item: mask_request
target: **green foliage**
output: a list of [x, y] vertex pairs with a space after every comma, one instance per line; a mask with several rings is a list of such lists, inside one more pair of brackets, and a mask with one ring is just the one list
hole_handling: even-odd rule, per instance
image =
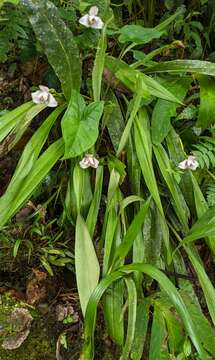
[[45, 53], [47, 56], [50, 63], [54, 69], [61, 82], [62, 87], [67, 100], [69, 100], [73, 89], [79, 90], [81, 73], [80, 67], [79, 52], [72, 33], [61, 19], [57, 9], [51, 1], [41, 1], [21, 0], [21, 3], [29, 15], [29, 19], [31, 23], [35, 33], [43, 48]]
[[5, 2], [2, 7], [0, 5], [0, 30], [1, 34], [0, 39], [0, 63], [6, 62], [9, 56], [18, 49], [19, 53], [22, 53], [23, 50], [28, 47], [34, 51], [30, 42], [32, 39], [31, 29], [28, 20], [24, 15], [22, 10], [17, 6], [15, 1], [11, 3]]
[[94, 145], [97, 139], [98, 135], [98, 131], [99, 121], [102, 115], [103, 109], [103, 103], [98, 101], [90, 104], [87, 107], [81, 95], [73, 90], [71, 95], [71, 99], [69, 105], [65, 114], [62, 120], [62, 131], [65, 144], [65, 151], [64, 158], [66, 159], [80, 155], [85, 152]]
[[[25, 11], [39, 44], [41, 52], [61, 82], [62, 93], [51, 90], [58, 103], [56, 110], [49, 109], [43, 98], [40, 104], [35, 105], [30, 101], [2, 115], [0, 119], [0, 140], [4, 143], [11, 140], [8, 152], [31, 130], [32, 134], [22, 146], [22, 153], [6, 190], [0, 199], [0, 225], [6, 246], [11, 242], [13, 258], [17, 258], [25, 245], [33, 258], [38, 237], [44, 242], [39, 251], [40, 262], [49, 274], [53, 275], [56, 267], [66, 267], [75, 272], [81, 309], [84, 316], [84, 341], [82, 360], [94, 359], [94, 337], [97, 309], [101, 300], [105, 331], [117, 346], [120, 360], [140, 360], [145, 349], [150, 360], [165, 359], [213, 359], [215, 344], [213, 336], [215, 320], [214, 287], [207, 273], [207, 264], [202, 261], [200, 254], [209, 251], [213, 260], [215, 255], [214, 167], [215, 163], [214, 138], [214, 84], [215, 66], [213, 62], [203, 60], [203, 54], [207, 60], [213, 28], [205, 31], [207, 44], [203, 46], [201, 10], [210, 17], [210, 28], [214, 25], [208, 9], [209, 2], [191, 2], [190, 8], [180, 7], [184, 1], [164, 1], [160, 9], [157, 1], [144, 0], [144, 9], [141, 1], [124, 2], [94, 1], [56, 1], [22, 0], [16, 11]], [[13, 216], [20, 217], [19, 211], [30, 200], [41, 202], [48, 214], [55, 218], [56, 226], [48, 231], [49, 224], [36, 206], [34, 215], [29, 217], [31, 231], [28, 240], [4, 234], [10, 229]], [[104, 25], [103, 29], [96, 29], [97, 18], [88, 18], [95, 28], [85, 28], [78, 23], [78, 16], [87, 16], [91, 5], [97, 5]], [[192, 153], [198, 163], [198, 169], [191, 167], [179, 169], [179, 164]], [[190, 279], [190, 267], [196, 275], [195, 280], [202, 289], [202, 299], [196, 297], [196, 287]], [[87, 154], [99, 160], [99, 166], [89, 163], [85, 166], [80, 161]], [[13, 40], [18, 41], [20, 29], [15, 29]], [[207, 320], [200, 304], [206, 309]]]

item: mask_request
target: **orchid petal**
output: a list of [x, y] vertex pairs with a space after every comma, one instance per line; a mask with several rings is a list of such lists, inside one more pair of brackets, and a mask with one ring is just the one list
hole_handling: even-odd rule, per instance
[[87, 14], [85, 15], [79, 19], [79, 23], [83, 25], [83, 26], [90, 27], [89, 20], [89, 15]]
[[92, 16], [96, 16], [98, 14], [98, 10], [99, 10], [97, 6], [92, 6], [89, 11], [89, 15]]
[[178, 164], [178, 168], [182, 169], [183, 170], [187, 169], [187, 160], [185, 160], [183, 161]]
[[41, 94], [41, 90], [38, 90], [38, 91], [31, 93], [31, 95], [33, 103], [38, 104], [42, 103], [41, 102], [40, 98]]
[[102, 29], [104, 25], [104, 24], [100, 17], [96, 16], [95, 17], [95, 23], [90, 25], [92, 27], [90, 28], [98, 29]]
[[56, 100], [52, 94], [49, 94], [48, 100], [46, 101], [46, 105], [49, 107], [56, 107], [58, 104]]
[[43, 85], [39, 85], [39, 89], [43, 92], [49, 92], [49, 88], [48, 87]]

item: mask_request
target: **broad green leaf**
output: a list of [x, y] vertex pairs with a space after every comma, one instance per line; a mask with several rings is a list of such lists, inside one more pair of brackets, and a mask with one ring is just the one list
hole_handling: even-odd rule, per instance
[[161, 62], [158, 64], [148, 68], [145, 71], [145, 73], [164, 72], [183, 73], [189, 72], [193, 73], [206, 75], [215, 76], [215, 64], [211, 62], [198, 60], [172, 60], [174, 61]]
[[76, 226], [75, 239], [75, 264], [77, 284], [80, 301], [82, 311], [85, 316], [86, 307], [90, 297], [93, 291], [96, 287], [98, 283], [100, 271], [99, 263], [96, 254], [90, 235], [85, 222], [80, 214], [79, 214], [77, 218]]
[[138, 25], [126, 25], [121, 28], [118, 32], [120, 33], [119, 40], [122, 43], [128, 42], [132, 42], [138, 44], [145, 44], [151, 42], [152, 40], [160, 38], [163, 34], [167, 26], [173, 22], [181, 12], [180, 10], [176, 12], [176, 13], [169, 17], [154, 28], [146, 28], [142, 26]]
[[184, 335], [183, 327], [181, 322], [178, 318], [177, 314], [174, 314], [174, 312], [167, 308], [163, 306], [162, 307], [161, 311], [165, 320], [168, 334], [168, 346], [172, 355], [180, 353], [183, 349]]
[[[177, 115], [176, 111], [178, 104], [176, 103], [170, 102], [166, 100], [158, 99], [156, 104], [153, 110], [152, 117], [151, 128], [152, 136], [152, 140], [154, 144], [158, 144], [162, 142], [167, 135], [171, 127], [171, 118]], [[173, 94], [177, 94], [177, 98], [182, 102], [190, 85], [191, 79], [189, 78], [181, 77], [170, 81], [168, 80], [162, 83], [163, 86]]]
[[110, 336], [115, 343], [122, 347], [124, 342], [124, 318], [123, 314], [124, 308], [123, 310], [124, 302], [124, 284], [122, 280], [119, 280], [112, 284], [109, 288], [107, 292], [105, 293], [103, 302], [104, 306], [104, 313], [105, 323], [108, 335]]
[[[161, 217], [159, 213], [159, 210], [155, 207], [154, 203], [152, 203], [146, 216], [142, 230], [138, 238], [138, 245], [136, 239], [133, 248], [133, 262], [141, 262], [150, 264], [156, 266], [160, 266], [160, 262], [162, 243], [162, 235]], [[149, 283], [148, 278], [145, 282]]]
[[190, 315], [201, 337], [202, 343], [205, 349], [211, 353], [211, 355], [215, 355], [215, 337], [214, 330], [205, 315], [204, 315], [202, 310], [200, 306], [197, 306], [193, 299], [188, 296], [186, 292], [182, 292], [181, 295], [186, 305], [189, 310]]
[[72, 89], [79, 91], [81, 80], [81, 71], [79, 53], [78, 48], [72, 33], [62, 20], [57, 8], [50, 0], [21, 0], [21, 4], [26, 10], [35, 33], [42, 46], [50, 64], [54, 69], [61, 82], [62, 89], [68, 101], [70, 98]]
[[127, 287], [128, 297], [128, 316], [127, 333], [125, 343], [122, 350], [122, 354], [120, 358], [120, 360], [129, 360], [130, 358], [130, 354], [135, 334], [136, 317], [137, 313], [137, 296], [136, 287], [134, 282], [132, 278], [125, 278], [125, 282]]
[[35, 163], [30, 173], [26, 177], [20, 187], [18, 192], [16, 187], [13, 193], [13, 189], [10, 189], [9, 202], [8, 201], [8, 193], [6, 192], [0, 199], [0, 227], [4, 226], [7, 222], [31, 196], [35, 189], [63, 154], [64, 148], [63, 140], [59, 139], [51, 145], [49, 147], [38, 159]]
[[95, 143], [97, 139], [98, 135], [98, 131], [99, 121], [102, 115], [103, 111], [103, 102], [94, 102], [87, 106], [86, 105], [81, 95], [75, 91], [72, 91], [70, 102], [61, 122], [62, 131], [65, 144], [65, 150], [64, 159], [75, 157], [82, 154], [92, 147]]
[[140, 360], [142, 357], [144, 345], [147, 333], [149, 318], [149, 312], [150, 302], [146, 300], [148, 299], [145, 299], [141, 300], [137, 305], [137, 311], [136, 320], [135, 333], [131, 351], [131, 355], [130, 355], [132, 360]]
[[124, 119], [122, 111], [118, 100], [114, 93], [110, 88], [107, 92], [105, 100], [111, 100], [110, 104], [109, 104], [104, 107], [104, 111], [103, 122], [104, 126], [107, 126], [108, 132], [115, 151], [116, 152], [119, 146], [119, 144], [124, 128]]
[[5, 115], [1, 116], [0, 117], [0, 142], [9, 134], [14, 127], [22, 122], [23, 118], [29, 110], [35, 106], [32, 102], [33, 101], [30, 101], [18, 107], [13, 110], [6, 113]]
[[165, 338], [167, 335], [165, 324], [165, 321], [163, 315], [160, 310], [158, 306], [154, 306], [153, 318], [151, 334], [150, 343], [149, 356], [149, 360], [160, 360], [161, 358], [161, 351], [163, 350], [163, 346], [165, 349], [164, 342]]
[[120, 35], [118, 40], [122, 43], [131, 42], [138, 44], [146, 44], [152, 41], [152, 40], [160, 38], [163, 34], [163, 31], [159, 31], [154, 28], [145, 28], [139, 25], [125, 25], [118, 31]]
[[196, 123], [196, 127], [202, 128], [203, 130], [205, 129], [215, 122], [215, 83], [214, 79], [208, 76], [207, 76], [201, 75], [203, 76], [198, 76], [198, 80], [200, 85], [200, 103], [198, 119]]
[[168, 277], [159, 270], [152, 266], [147, 264], [134, 264], [122, 266], [119, 270], [108, 275], [100, 282], [92, 294], [87, 307], [85, 319], [85, 326], [84, 330], [85, 342], [82, 355], [84, 360], [85, 359], [89, 360], [93, 359], [94, 349], [94, 333], [96, 320], [96, 316], [98, 304], [102, 296], [110, 285], [117, 280], [134, 272], [142, 272], [146, 274], [156, 280], [170, 299], [173, 306], [175, 307], [183, 322], [187, 332], [191, 339], [202, 360], [210, 359], [210, 358], [203, 348], [201, 344], [201, 340], [198, 335], [196, 328], [189, 314], [189, 312], [181, 297], [179, 293]]

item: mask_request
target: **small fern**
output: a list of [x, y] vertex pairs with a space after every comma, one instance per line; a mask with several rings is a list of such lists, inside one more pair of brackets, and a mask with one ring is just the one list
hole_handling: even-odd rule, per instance
[[11, 4], [7, 3], [0, 8], [0, 62], [2, 63], [6, 61], [8, 57], [9, 52], [13, 49], [19, 47], [19, 42], [22, 43], [28, 39], [30, 26], [26, 17], [22, 12], [20, 8]]
[[208, 137], [204, 136], [206, 137], [201, 137], [201, 141], [202, 140], [199, 144], [193, 146], [194, 148], [193, 152], [192, 150], [193, 155], [197, 158], [198, 161], [201, 169], [206, 167], [208, 169], [215, 166], [215, 139], [210, 137]]
[[209, 183], [208, 186], [206, 193], [208, 206], [210, 207], [215, 206], [215, 183]]

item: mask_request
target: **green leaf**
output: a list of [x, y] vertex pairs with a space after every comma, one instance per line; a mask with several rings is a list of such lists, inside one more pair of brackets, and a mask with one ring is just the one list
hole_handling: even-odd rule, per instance
[[11, 134], [13, 137], [12, 141], [9, 143], [8, 147], [8, 151], [10, 151], [19, 141], [22, 137], [25, 131], [26, 131], [30, 124], [33, 119], [34, 118], [41, 112], [46, 108], [46, 104], [36, 104], [38, 105], [34, 105], [31, 109], [29, 109], [23, 117], [21, 121], [22, 122], [17, 123], [13, 130], [12, 130]]
[[35, 189], [63, 154], [64, 148], [63, 140], [59, 139], [51, 145], [49, 147], [38, 159], [35, 163], [30, 173], [26, 177], [19, 188], [17, 192], [17, 188], [11, 190], [10, 189], [9, 200], [11, 202], [8, 202], [8, 193], [6, 192], [0, 199], [0, 227], [4, 226], [7, 221], [15, 214], [24, 203], [24, 202], [28, 200]]
[[189, 230], [188, 225], [188, 219], [190, 214], [184, 198], [182, 193], [174, 176], [173, 171], [171, 168], [171, 164], [167, 154], [163, 146], [161, 145], [154, 146], [153, 149], [160, 169], [162, 174], [171, 193], [173, 201], [175, 206], [175, 210], [183, 228], [182, 228], [185, 233]]
[[119, 280], [112, 284], [104, 296], [104, 313], [105, 323], [108, 335], [110, 336], [115, 343], [122, 347], [124, 340], [124, 311], [123, 307], [124, 303], [124, 284], [122, 280]]
[[199, 114], [198, 119], [196, 123], [196, 127], [201, 127], [199, 128], [205, 129], [215, 122], [215, 84], [214, 79], [213, 79], [208, 76], [203, 76], [203, 75], [198, 77], [198, 79], [200, 86], [200, 103]]
[[119, 40], [122, 43], [128, 42], [132, 42], [138, 44], [146, 44], [152, 41], [152, 40], [160, 38], [163, 34], [168, 25], [172, 23], [181, 12], [181, 10], [177, 11], [176, 12], [176, 13], [169, 17], [164, 21], [157, 25], [156, 27], [152, 28], [144, 28], [143, 26], [137, 25], [126, 25], [121, 28], [118, 32], [120, 33]]
[[[152, 140], [154, 144], [158, 144], [162, 142], [167, 135], [170, 129], [171, 125], [171, 118], [177, 115], [176, 111], [178, 104], [176, 103], [170, 102], [166, 100], [158, 99], [156, 104], [153, 110], [152, 117], [151, 127], [152, 135]], [[169, 81], [169, 80], [162, 83], [163, 86], [173, 94], [177, 94], [177, 98], [182, 102], [190, 85], [191, 79], [183, 77]]]
[[[202, 218], [200, 217], [207, 211], [209, 207], [206, 201], [199, 185], [194, 175], [191, 173], [190, 175], [192, 180], [194, 197], [195, 201], [196, 211], [198, 218]], [[208, 245], [213, 255], [215, 255], [215, 237], [214, 235], [207, 238], [206, 239], [207, 245]]]
[[65, 108], [65, 105], [62, 105], [52, 112], [39, 128], [33, 135], [25, 147], [17, 166], [14, 174], [9, 185], [9, 189], [16, 182], [17, 187], [17, 181], [22, 182], [25, 177], [29, 174], [33, 167], [40, 153], [40, 152], [46, 141], [50, 131], [55, 121]]
[[85, 342], [83, 350], [83, 359], [89, 360], [93, 359], [94, 336], [94, 332], [95, 328], [97, 307], [100, 300], [102, 296], [107, 289], [111, 284], [117, 280], [134, 272], [142, 272], [146, 274], [156, 280], [170, 299], [172, 304], [178, 312], [183, 322], [187, 332], [191, 339], [202, 360], [205, 360], [210, 358], [203, 348], [201, 344], [201, 340], [199, 337], [194, 324], [189, 314], [189, 312], [181, 297], [179, 293], [175, 287], [167, 277], [161, 271], [150, 265], [146, 264], [133, 264], [123, 266], [117, 271], [108, 275], [103, 279], [101, 281], [92, 294], [87, 307], [85, 319], [85, 326], [84, 330]]
[[92, 241], [89, 232], [85, 223], [80, 213], [77, 218], [76, 226], [75, 241], [75, 264], [77, 284], [80, 301], [82, 311], [84, 316], [86, 310], [87, 304], [91, 295], [93, 291], [96, 287], [98, 283], [99, 278], [100, 270], [99, 264]]
[[164, 345], [164, 341], [166, 336], [166, 332], [165, 321], [163, 315], [160, 310], [158, 306], [154, 306], [153, 318], [151, 334], [150, 348], [149, 353], [149, 360], [157, 360], [161, 359], [161, 352]]
[[100, 99], [101, 89], [102, 79], [103, 69], [104, 71], [105, 54], [107, 46], [106, 35], [106, 26], [104, 26], [101, 35], [98, 45], [95, 59], [92, 74], [92, 81], [93, 91], [94, 101], [99, 101]]
[[133, 42], [137, 44], [146, 44], [150, 42], [154, 39], [158, 39], [159, 38], [163, 35], [163, 31], [159, 31], [154, 28], [145, 28], [139, 25], [124, 25], [119, 31], [120, 34], [119, 39], [120, 43]]
[[161, 62], [158, 64], [148, 68], [145, 71], [145, 73], [164, 72], [172, 72], [174, 73], [187, 72], [206, 75], [215, 76], [215, 64], [210, 62], [198, 60], [175, 60], [173, 61]]
[[214, 301], [215, 295], [215, 289], [210, 280], [204, 268], [198, 255], [194, 249], [190, 246], [184, 246], [185, 249], [188, 254], [188, 255], [196, 273], [197, 273], [198, 279], [203, 291], [208, 308], [210, 315], [214, 325], [215, 325], [215, 305]]
[[120, 141], [124, 128], [124, 119], [122, 111], [119, 102], [112, 89], [108, 89], [106, 96], [106, 99], [111, 100], [111, 103], [105, 106], [104, 111], [103, 122], [107, 127], [110, 137], [112, 143], [115, 151], [116, 152], [119, 146]]
[[188, 296], [186, 292], [182, 292], [181, 295], [186, 305], [189, 310], [190, 315], [200, 335], [202, 342], [202, 343], [206, 350], [208, 350], [213, 356], [215, 353], [215, 341], [214, 330], [206, 317], [203, 313], [200, 306], [197, 306], [193, 299]]
[[99, 166], [96, 171], [96, 175], [95, 188], [89, 211], [87, 216], [86, 223], [88, 229], [91, 237], [93, 237], [94, 231], [96, 226], [98, 214], [100, 206], [100, 203], [103, 185], [103, 175], [104, 169], [103, 171], [103, 166]]
[[33, 101], [30, 101], [18, 107], [13, 110], [6, 113], [5, 115], [1, 116], [0, 117], [0, 142], [8, 135], [13, 128], [22, 122], [23, 118], [29, 110], [35, 106], [32, 102]]
[[75, 157], [85, 152], [94, 145], [97, 139], [98, 135], [98, 131], [99, 121], [102, 115], [104, 106], [103, 102], [94, 102], [87, 106], [86, 106], [84, 101], [81, 95], [77, 91], [72, 91], [70, 102], [61, 122], [62, 131], [65, 144], [65, 150], [64, 159]]
[[134, 339], [137, 310], [137, 293], [135, 284], [132, 278], [125, 278], [125, 282], [127, 287], [128, 295], [128, 317], [127, 332], [125, 344], [124, 344], [121, 357], [120, 356], [120, 360], [129, 360], [129, 356], [131, 351], [132, 345]]
[[187, 235], [183, 240], [183, 243], [185, 243], [199, 239], [215, 234], [215, 207], [212, 207], [206, 211], [196, 222], [192, 227]]
[[131, 248], [134, 241], [140, 231], [145, 219], [150, 203], [151, 198], [149, 198], [140, 209], [139, 211], [134, 218], [125, 235], [122, 242], [116, 250], [114, 255], [113, 264], [115, 267], [126, 257], [128, 253]]
[[131, 131], [131, 128], [134, 121], [136, 115], [140, 107], [141, 101], [141, 96], [138, 92], [134, 99], [133, 104], [129, 118], [127, 122], [121, 138], [120, 141], [119, 146], [117, 151], [116, 156], [119, 156], [125, 146]]
[[149, 318], [149, 312], [150, 302], [145, 299], [140, 301], [137, 306], [137, 313], [136, 320], [135, 333], [131, 351], [131, 359], [134, 360], [140, 360], [142, 357], [144, 345], [147, 333]]
[[152, 145], [150, 136], [149, 123], [148, 115], [145, 109], [139, 111], [139, 117], [136, 117], [134, 124], [134, 133], [135, 143], [137, 155], [144, 179], [146, 183], [155, 202], [159, 209], [161, 214], [163, 214], [163, 210], [158, 189], [152, 162]]
[[184, 338], [184, 333], [182, 324], [179, 320], [177, 314], [174, 314], [174, 312], [167, 308], [163, 306], [161, 310], [162, 314], [165, 319], [168, 335], [169, 339], [168, 341], [168, 345], [171, 354], [176, 354], [180, 353], [183, 349], [182, 344], [183, 346]]
[[112, 72], [112, 76], [116, 76], [119, 80], [123, 82], [128, 88], [134, 92], [137, 92], [143, 96], [143, 98], [148, 98], [149, 94], [166, 100], [171, 101], [178, 103], [181, 103], [173, 94], [164, 87], [157, 81], [151, 77], [146, 75], [139, 71], [135, 70], [123, 61], [110, 56], [106, 56], [105, 64], [110, 71]]
[[68, 101], [70, 98], [72, 89], [79, 91], [81, 82], [81, 68], [78, 48], [72, 33], [62, 20], [57, 8], [51, 1], [45, 0], [21, 0], [21, 3], [26, 10], [35, 33], [42, 46], [50, 64], [54, 69], [61, 82], [62, 89]]

